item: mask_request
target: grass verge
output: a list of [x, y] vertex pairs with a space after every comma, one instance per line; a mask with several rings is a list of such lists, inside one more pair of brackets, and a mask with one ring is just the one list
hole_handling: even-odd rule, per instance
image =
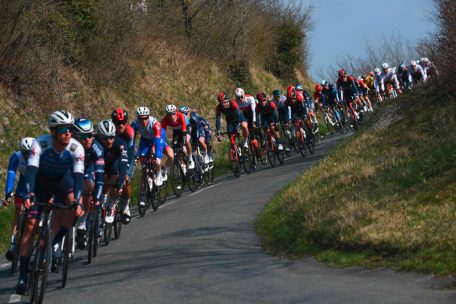
[[384, 104], [370, 121], [355, 136], [339, 146], [327, 157], [274, 197], [256, 221], [256, 227], [265, 247], [275, 253], [295, 257], [310, 255], [334, 265], [343, 266], [360, 265], [372, 267], [390, 267], [395, 269], [424, 271], [443, 275], [456, 273], [456, 134], [456, 104], [440, 96], [434, 90], [427, 93], [415, 93]]

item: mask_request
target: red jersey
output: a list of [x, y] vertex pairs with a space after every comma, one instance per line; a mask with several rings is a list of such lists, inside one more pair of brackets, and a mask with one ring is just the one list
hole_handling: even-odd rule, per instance
[[186, 120], [184, 114], [180, 112], [176, 112], [177, 118], [175, 122], [172, 121], [170, 116], [167, 115], [162, 119], [161, 124], [162, 128], [166, 130], [166, 129], [168, 126], [173, 128], [174, 129], [181, 130], [184, 132], [188, 131], [187, 130]]

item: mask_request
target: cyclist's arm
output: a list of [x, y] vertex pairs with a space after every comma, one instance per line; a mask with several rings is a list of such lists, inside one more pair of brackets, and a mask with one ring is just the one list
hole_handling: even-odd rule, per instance
[[96, 154], [95, 165], [95, 178], [96, 182], [94, 191], [95, 195], [95, 200], [98, 201], [101, 199], [101, 196], [104, 183], [104, 173], [105, 163], [104, 159], [103, 150], [101, 149], [95, 149]]
[[39, 141], [34, 141], [31, 148], [31, 153], [27, 161], [26, 176], [26, 185], [27, 193], [29, 194], [33, 192], [34, 190], [36, 176], [38, 172], [39, 164], [40, 162], [41, 148], [38, 142]]
[[217, 105], [216, 110], [216, 132], [219, 133], [220, 131], [221, 124], [220, 120], [220, 116], [221, 112], [220, 105]]
[[119, 157], [118, 162], [119, 160], [119, 170], [118, 185], [118, 189], [122, 188], [125, 181], [128, 169], [128, 154], [126, 149], [121, 144], [119, 145], [120, 150]]
[[82, 193], [83, 185], [84, 177], [83, 179], [84, 173], [84, 161], [85, 153], [83, 148], [80, 144], [72, 153], [73, 161], [73, 187], [74, 199], [78, 201], [79, 201], [80, 198]]
[[15, 181], [16, 173], [19, 163], [19, 158], [16, 153], [13, 153], [10, 158], [8, 168], [7, 178], [5, 190], [5, 197], [10, 197], [13, 190]]
[[162, 128], [160, 123], [157, 121], [154, 125], [153, 129], [154, 131], [154, 136], [155, 154], [156, 158], [161, 159], [163, 155], [163, 143], [162, 138], [163, 136], [166, 140], [166, 133], [165, 129]]
[[252, 97], [253, 101], [251, 103], [251, 107], [253, 119], [253, 123], [257, 122], [256, 121], [256, 103], [254, 99]]

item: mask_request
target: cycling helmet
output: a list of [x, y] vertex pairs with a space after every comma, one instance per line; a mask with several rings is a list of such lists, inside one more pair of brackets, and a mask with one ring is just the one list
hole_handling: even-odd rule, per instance
[[115, 136], [116, 132], [116, 128], [114, 124], [111, 120], [103, 120], [99, 122], [98, 127], [98, 134], [108, 137]]
[[316, 84], [315, 89], [317, 92], [321, 92], [322, 90], [322, 85], [320, 84]]
[[272, 93], [272, 94], [274, 97], [278, 97], [281, 96], [282, 93], [281, 92], [279, 89], [275, 89]]
[[179, 111], [185, 114], [187, 114], [189, 111], [189, 107], [184, 105], [182, 106], [180, 106]]
[[380, 68], [375, 68], [374, 72], [376, 73], [374, 74], [380, 74], [381, 72]]
[[429, 63], [430, 61], [428, 58], [424, 58], [422, 61], [425, 63]]
[[303, 89], [303, 88], [302, 84], [298, 83], [297, 83], [295, 87], [296, 90], [298, 91], [302, 91]]
[[243, 89], [241, 88], [236, 88], [235, 92], [235, 96], [239, 98], [240, 98], [244, 97], [245, 93]]
[[79, 118], [75, 120], [74, 127], [74, 132], [77, 134], [86, 134], [93, 133], [94, 130], [92, 122], [88, 119], [83, 118]]
[[415, 67], [417, 64], [418, 63], [414, 60], [410, 60], [412, 61], [410, 63], [412, 67]]
[[329, 89], [332, 90], [334, 89], [334, 84], [330, 82], [329, 85]]
[[290, 85], [289, 87], [288, 85], [287, 92], [287, 98], [294, 99], [292, 98], [296, 98], [296, 94], [295, 87]]
[[136, 111], [136, 116], [148, 116], [150, 113], [149, 109], [146, 107], [138, 107]]
[[52, 113], [48, 118], [48, 124], [49, 128], [53, 128], [64, 125], [70, 125], [72, 126], [74, 122], [74, 119], [71, 113], [61, 110]]
[[256, 95], [257, 100], [261, 102], [266, 100], [267, 99], [266, 94], [265, 92], [261, 91]]
[[222, 102], [229, 99], [228, 95], [224, 92], [220, 92], [217, 96], [217, 98], [218, 102]]
[[112, 112], [111, 117], [112, 121], [115, 122], [124, 121], [128, 121], [128, 112], [122, 109], [122, 108], [118, 108]]
[[30, 151], [31, 149], [32, 143], [33, 145], [34, 138], [30, 137], [24, 137], [26, 138], [22, 138], [20, 142], [20, 147], [22, 151]]
[[385, 69], [389, 68], [389, 64], [387, 63], [383, 63], [382, 66], [383, 69]]
[[346, 76], [346, 71], [344, 69], [340, 69], [338, 73], [338, 76], [341, 77]]
[[325, 80], [322, 80], [321, 82], [321, 86], [324, 86], [328, 84], [329, 83]]
[[165, 111], [167, 115], [171, 115], [176, 114], [177, 110], [177, 107], [175, 105], [171, 104], [166, 106]]
[[370, 73], [369, 71], [369, 75], [373, 77], [375, 74], [372, 70]]
[[349, 76], [348, 79], [350, 82], [354, 81], [354, 80], [353, 76]]

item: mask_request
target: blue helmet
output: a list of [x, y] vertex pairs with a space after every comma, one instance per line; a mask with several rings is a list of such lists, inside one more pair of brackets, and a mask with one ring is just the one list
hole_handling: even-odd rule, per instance
[[303, 88], [302, 84], [298, 83], [297, 83], [295, 87], [296, 90], [301, 91], [303, 90]]
[[77, 134], [86, 134], [93, 133], [94, 130], [92, 122], [88, 119], [84, 118], [79, 118], [75, 120], [74, 125], [74, 132]]
[[273, 97], [277, 97], [282, 95], [281, 91], [279, 89], [275, 89], [272, 93]]

